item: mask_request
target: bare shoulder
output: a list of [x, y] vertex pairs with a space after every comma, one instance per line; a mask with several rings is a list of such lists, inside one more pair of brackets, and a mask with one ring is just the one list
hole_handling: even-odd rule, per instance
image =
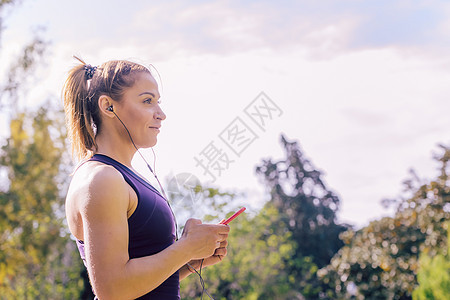
[[68, 192], [66, 200], [66, 213], [70, 229], [75, 236], [80, 236], [83, 231], [82, 227], [82, 223], [87, 221], [87, 219], [97, 219], [98, 221], [116, 217], [117, 215], [126, 214], [129, 202], [129, 191], [128, 186], [121, 173], [117, 171], [114, 167], [98, 162], [91, 161], [84, 164], [76, 171], [72, 179]]
[[87, 162], [74, 174], [73, 181], [74, 187], [77, 193], [77, 198], [80, 196], [84, 198], [84, 204], [102, 204], [103, 201], [112, 205], [111, 200], [121, 196], [126, 197], [128, 196], [128, 187], [121, 173], [111, 166], [98, 162]]

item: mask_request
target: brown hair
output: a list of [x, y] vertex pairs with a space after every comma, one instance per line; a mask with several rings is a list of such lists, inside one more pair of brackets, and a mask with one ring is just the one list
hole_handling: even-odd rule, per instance
[[81, 63], [70, 70], [69, 75], [65, 82], [62, 93], [66, 118], [66, 123], [68, 134], [72, 144], [72, 155], [76, 158], [80, 160], [88, 158], [93, 155], [93, 151], [97, 150], [97, 145], [95, 139], [96, 133], [100, 130], [101, 124], [98, 105], [98, 100], [102, 95], [106, 95], [117, 101], [121, 101], [123, 95], [126, 89], [133, 86], [135, 82], [135, 74], [142, 72], [151, 73], [147, 67], [133, 62], [122, 60], [109, 61], [97, 67], [91, 79], [86, 74], [86, 62], [76, 57]]

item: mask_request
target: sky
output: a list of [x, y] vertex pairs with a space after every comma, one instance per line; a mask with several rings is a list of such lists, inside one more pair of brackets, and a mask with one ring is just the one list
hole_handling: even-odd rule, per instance
[[[191, 174], [203, 183], [247, 194], [238, 200], [255, 212], [270, 197], [261, 179], [256, 176], [255, 169], [264, 159], [281, 160], [284, 156], [279, 134], [284, 134], [289, 141], [297, 141], [305, 155], [323, 175], [328, 187], [337, 193], [341, 200], [338, 220], [360, 227], [393, 212], [382, 208], [380, 200], [402, 196], [404, 182], [412, 168], [424, 179], [435, 177], [439, 173], [433, 155], [439, 152], [438, 143], [450, 145], [450, 84], [450, 3], [446, 1], [144, 1], [74, 1], [25, 0], [6, 11], [0, 58], [0, 70], [10, 63], [36, 30], [43, 28], [40, 35], [50, 42], [43, 66], [38, 71], [38, 81], [23, 100], [27, 104], [36, 105], [49, 98], [61, 106], [59, 95], [68, 70], [77, 63], [71, 55], [78, 55], [90, 64], [97, 65], [111, 59], [127, 59], [155, 67], [161, 78], [162, 107], [167, 117], [163, 124], [154, 150], [156, 154], [156, 173], [166, 187], [169, 180], [181, 174]], [[214, 149], [224, 169], [220, 173], [212, 168], [207, 173], [197, 161], [205, 162]], [[157, 186], [139, 156], [132, 163]], [[153, 152], [147, 148], [142, 152], [153, 167]], [[1, 134], [6, 135], [6, 125], [3, 121]]]

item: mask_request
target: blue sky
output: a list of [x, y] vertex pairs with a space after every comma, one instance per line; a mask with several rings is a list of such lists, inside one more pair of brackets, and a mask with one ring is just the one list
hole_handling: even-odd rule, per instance
[[182, 47], [186, 51], [196, 51], [204, 53], [227, 53], [263, 47], [274, 48], [311, 42], [311, 34], [327, 28], [345, 31], [345, 37], [340, 42], [340, 46], [348, 51], [364, 48], [383, 47], [389, 46], [426, 48], [448, 47], [448, 25], [449, 4], [445, 1], [199, 1], [134, 1], [130, 3], [123, 1], [77, 1], [76, 5], [68, 1], [30, 0], [17, 7], [8, 21], [10, 27], [24, 31], [39, 25], [47, 26], [48, 36], [56, 42], [78, 43], [82, 41], [88, 45], [97, 44], [116, 46], [118, 42], [136, 44], [145, 43], [147, 47], [169, 43]]
[[[50, 95], [58, 96], [67, 70], [76, 63], [70, 56], [77, 54], [93, 65], [111, 59], [124, 58], [155, 65], [161, 76], [163, 84], [163, 108], [168, 116], [163, 125], [156, 148], [158, 177], [167, 178], [182, 172], [193, 173], [203, 181], [209, 180], [195, 164], [194, 158], [212, 141], [220, 145], [219, 134], [237, 117], [245, 118], [244, 109], [262, 90], [283, 110], [283, 114], [269, 123], [266, 132], [258, 132], [258, 138], [220, 177], [217, 184], [225, 188], [245, 190], [254, 209], [268, 197], [254, 173], [254, 167], [265, 157], [280, 159], [283, 155], [279, 140], [279, 132], [284, 132], [288, 138], [298, 140], [306, 154], [318, 168], [324, 171], [326, 181], [342, 198], [340, 218], [359, 226], [388, 213], [381, 208], [379, 201], [386, 197], [394, 197], [401, 193], [401, 184], [412, 166], [425, 178], [437, 175], [432, 157], [438, 143], [449, 143], [450, 80], [450, 3], [445, 1], [150, 1], [72, 1], [28, 0], [17, 6], [6, 20], [0, 59], [9, 61], [31, 36], [31, 31], [39, 25], [46, 27], [44, 35], [50, 42], [46, 65], [40, 72], [41, 81], [27, 96], [27, 103], [36, 103]], [[136, 159], [136, 167], [145, 173], [140, 160]], [[145, 150], [146, 155], [152, 159], [152, 151]]]

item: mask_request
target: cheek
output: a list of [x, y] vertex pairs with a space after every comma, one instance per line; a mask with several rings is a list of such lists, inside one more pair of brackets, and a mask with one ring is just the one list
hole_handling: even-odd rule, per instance
[[[148, 128], [151, 126], [151, 115], [148, 111], [142, 110], [143, 111], [136, 112], [136, 114], [132, 117], [133, 127], [136, 135], [138, 135], [144, 140], [153, 135], [154, 132], [153, 129]], [[140, 142], [146, 143], [142, 139]]]
[[137, 128], [141, 128], [145, 126], [148, 122], [148, 115], [147, 115], [141, 110], [136, 110], [131, 113], [130, 114], [129, 120], [133, 126], [133, 127]]

